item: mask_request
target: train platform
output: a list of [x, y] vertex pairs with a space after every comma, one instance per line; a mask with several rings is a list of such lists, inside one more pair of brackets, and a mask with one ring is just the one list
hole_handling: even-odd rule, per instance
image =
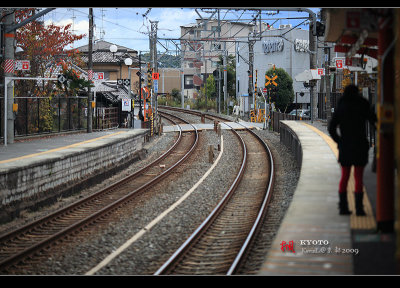
[[[349, 209], [354, 212], [350, 216], [338, 215], [338, 187], [340, 179], [340, 167], [337, 161], [338, 152], [336, 143], [331, 139], [327, 131], [326, 122], [316, 121], [282, 121], [285, 130], [291, 134], [290, 139], [285, 141], [294, 148], [301, 149], [301, 174], [290, 206], [272, 245], [260, 270], [258, 275], [396, 275], [395, 249], [395, 233], [382, 234], [377, 232], [375, 219], [376, 175], [372, 170], [373, 149], [370, 149], [370, 160], [364, 171], [364, 206], [367, 216], [355, 216], [354, 185], [354, 177], [349, 178], [348, 191]], [[286, 137], [281, 130], [281, 140]]]
[[0, 221], [6, 221], [19, 215], [19, 211], [47, 201], [52, 198], [70, 194], [80, 185], [86, 185], [97, 177], [104, 177], [119, 167], [139, 158], [145, 141], [146, 129], [113, 129], [115, 130], [98, 131], [90, 133], [86, 132], [19, 140], [6, 146], [0, 145]]
[[69, 133], [58, 135], [52, 135], [30, 138], [24, 138], [18, 139], [13, 143], [6, 146], [0, 144], [0, 165], [17, 161], [64, 150], [83, 145], [87, 143], [99, 143], [99, 140], [115, 138], [124, 133], [130, 130], [128, 129], [112, 129], [114, 130], [97, 131], [90, 133], [86, 133], [86, 131], [79, 133]]

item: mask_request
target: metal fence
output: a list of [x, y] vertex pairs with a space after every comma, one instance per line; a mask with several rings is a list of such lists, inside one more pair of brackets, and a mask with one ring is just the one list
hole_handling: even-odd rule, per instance
[[[280, 120], [310, 120], [310, 118], [302, 118], [299, 116], [291, 115], [283, 113], [277, 112], [273, 112], [271, 118], [273, 131], [278, 132], [279, 134], [280, 128]], [[323, 119], [323, 120], [327, 119], [327, 109], [330, 109], [327, 105], [326, 93], [318, 93], [318, 104], [317, 108], [318, 114], [316, 118], [317, 119]], [[331, 103], [330, 107], [334, 111], [340, 98], [342, 95], [342, 93], [332, 93], [331, 91], [330, 96], [330, 103]]]
[[106, 129], [110, 129], [114, 128], [119, 127], [120, 120], [121, 116], [120, 109], [117, 108], [119, 107], [108, 107], [110, 108], [102, 107], [97, 107], [93, 118], [93, 128], [102, 130]]
[[[52, 133], [57, 133], [69, 131], [77, 131], [87, 129], [87, 97], [75, 96], [77, 97], [14, 97], [14, 103], [18, 105], [18, 109], [15, 113], [14, 128], [14, 136], [17, 137], [37, 135]], [[92, 125], [93, 129], [106, 129], [115, 128], [119, 126], [120, 115], [118, 107], [96, 107], [93, 117]], [[4, 101], [1, 96], [0, 105], [0, 138], [4, 138]]]
[[271, 124], [273, 131], [280, 133], [280, 120], [300, 120], [300, 117], [295, 115], [291, 115], [284, 113], [273, 111], [272, 110]]
[[[317, 104], [318, 110], [318, 119], [327, 119], [327, 109], [329, 109], [329, 107], [327, 107], [327, 100], [326, 93], [318, 93], [318, 106]], [[337, 106], [338, 102], [342, 95], [342, 93], [338, 93], [332, 92], [330, 94], [330, 108], [334, 111]]]

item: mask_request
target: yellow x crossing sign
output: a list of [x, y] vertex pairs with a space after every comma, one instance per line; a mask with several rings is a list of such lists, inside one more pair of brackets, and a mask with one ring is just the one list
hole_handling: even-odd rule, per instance
[[268, 80], [268, 82], [266, 82], [265, 86], [269, 86], [271, 83], [276, 86], [279, 85], [274, 81], [276, 80], [278, 76], [276, 74], [275, 76], [270, 78], [268, 75], [265, 75], [266, 80]]

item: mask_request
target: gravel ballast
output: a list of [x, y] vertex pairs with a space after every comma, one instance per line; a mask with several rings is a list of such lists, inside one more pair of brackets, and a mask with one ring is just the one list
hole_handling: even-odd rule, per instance
[[[72, 244], [66, 243], [60, 251], [29, 270], [25, 270], [22, 274], [47, 275], [81, 275], [86, 273], [142, 229], [185, 194], [202, 176], [212, 165], [208, 160], [208, 146], [213, 144], [215, 159], [218, 155], [217, 147], [221, 140], [213, 130], [204, 131], [200, 132], [200, 149], [175, 172], [173, 179], [158, 185], [147, 195], [139, 198], [132, 209], [125, 209], [119, 221], [102, 224], [95, 234], [76, 236], [80, 239]], [[202, 184], [185, 200], [148, 231], [147, 231], [107, 265], [94, 274], [98, 275], [152, 275], [202, 222], [217, 204], [230, 184], [240, 165], [239, 141], [229, 130], [223, 130], [224, 152], [217, 166]], [[275, 161], [275, 186], [269, 209], [259, 236], [247, 262], [239, 274], [255, 274], [261, 266], [291, 200], [299, 175], [299, 169], [289, 150], [279, 142], [279, 134], [265, 130], [259, 130], [255, 132], [269, 145]], [[39, 211], [23, 213], [20, 218], [1, 226], [1, 233], [68, 204], [79, 198], [89, 194], [139, 168], [165, 151], [174, 141], [175, 133], [170, 132], [156, 137], [145, 145], [147, 152], [145, 159], [134, 164], [124, 171], [90, 189], [79, 194], [59, 201], [56, 205], [44, 208]], [[201, 118], [194, 116], [186, 116], [191, 123], [199, 123]]]

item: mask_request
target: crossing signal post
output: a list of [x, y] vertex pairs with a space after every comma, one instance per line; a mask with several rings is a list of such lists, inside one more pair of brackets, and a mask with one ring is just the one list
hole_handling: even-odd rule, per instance
[[[151, 68], [150, 63], [148, 63], [147, 76], [147, 89], [142, 90], [142, 94], [144, 95], [143, 100], [144, 98], [144, 122], [150, 121], [150, 133], [152, 137], [153, 135], [154, 121], [153, 121], [156, 108], [156, 104], [155, 103], [153, 107], [153, 102], [154, 98], [152, 97], [157, 97], [156, 90], [158, 89], [158, 85], [156, 85], [158, 81], [159, 77], [159, 73], [155, 73], [153, 72], [153, 68]], [[146, 101], [147, 103], [148, 109], [146, 106]]]
[[[279, 76], [275, 74], [275, 65], [273, 65], [273, 76], [265, 75], [265, 86], [264, 91], [267, 92], [268, 92], [268, 97], [269, 109], [267, 122], [269, 128], [269, 126], [271, 119], [272, 107], [271, 102], [275, 102], [276, 100], [276, 96], [278, 84], [276, 81], [278, 77]], [[274, 97], [274, 99], [271, 98]], [[273, 100], [275, 101], [270, 101]]]

